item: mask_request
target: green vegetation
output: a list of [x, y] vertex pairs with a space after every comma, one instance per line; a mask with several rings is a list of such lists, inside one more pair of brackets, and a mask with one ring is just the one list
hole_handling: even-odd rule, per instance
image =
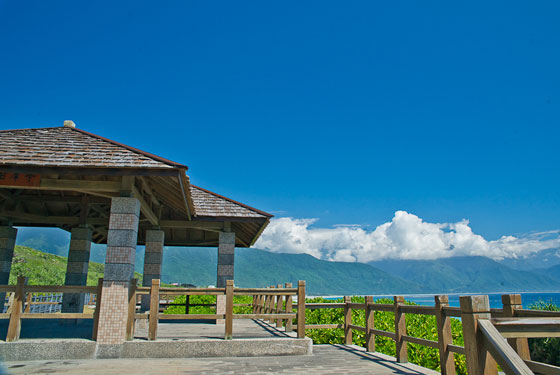
[[[182, 306], [169, 306], [164, 312], [164, 314], [185, 314], [185, 306], [186, 296], [178, 296], [174, 298], [173, 303], [180, 304]], [[216, 296], [204, 295], [196, 296], [190, 296], [189, 303], [192, 304], [216, 304]], [[207, 306], [191, 306], [189, 309], [189, 314], [215, 314], [215, 308]], [[234, 296], [234, 304], [252, 304], [252, 296]], [[234, 306], [234, 314], [247, 314], [252, 313], [252, 306]]]
[[[560, 367], [560, 338], [539, 338], [537, 339], [529, 339], [529, 344], [531, 359], [535, 361], [542, 362]], [[537, 310], [556, 311], [560, 311], [560, 308], [553, 303], [540, 300], [528, 307]]]
[[[437, 330], [435, 317], [426, 315], [406, 314], [407, 333], [411, 336], [437, 341]], [[437, 349], [408, 343], [408, 353], [409, 361], [418, 365], [435, 370], [440, 371], [439, 354]], [[343, 309], [320, 309], [312, 310], [306, 309], [306, 324], [344, 324]], [[306, 336], [312, 338], [314, 344], [343, 344], [344, 329], [306, 330]], [[375, 328], [395, 333], [394, 316], [393, 312], [374, 312]], [[381, 336], [375, 336], [376, 351], [392, 356], [396, 355], [395, 343], [392, 339]], [[462, 325], [458, 319], [451, 319], [452, 336], [455, 345], [463, 345]], [[465, 356], [455, 354], [455, 361], [456, 369], [458, 374], [467, 374]], [[365, 327], [365, 312], [361, 310], [352, 310], [353, 324]], [[353, 331], [353, 344], [365, 347], [365, 333], [358, 331]], [[307, 303], [341, 303], [343, 299], [333, 300], [319, 298], [307, 299]], [[379, 299], [374, 303], [393, 304], [393, 299]], [[353, 297], [351, 302], [364, 303], [364, 297]], [[407, 304], [414, 305], [414, 303], [406, 301]]]
[[[9, 284], [15, 284], [17, 280], [17, 276], [23, 276], [28, 277], [28, 285], [64, 285], [67, 261], [66, 257], [45, 253], [28, 247], [15, 245]], [[104, 265], [99, 263], [89, 262], [87, 285], [97, 285], [99, 278], [103, 277]], [[142, 275], [135, 273], [135, 277], [141, 280]]]

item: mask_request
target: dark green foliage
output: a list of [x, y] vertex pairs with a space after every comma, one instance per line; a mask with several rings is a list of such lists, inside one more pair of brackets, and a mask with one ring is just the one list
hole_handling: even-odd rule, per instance
[[[529, 339], [529, 344], [531, 360], [546, 363], [551, 365], [560, 366], [560, 338], [539, 338], [537, 339]], [[528, 307], [537, 310], [556, 311], [560, 311], [560, 308], [553, 303], [540, 300]]]
[[[437, 330], [435, 317], [426, 315], [406, 314], [407, 334], [411, 336], [437, 341]], [[424, 367], [440, 371], [438, 350], [432, 348], [408, 343], [408, 350], [409, 361]], [[343, 309], [320, 309], [314, 310], [306, 309], [306, 324], [344, 324]], [[306, 330], [306, 336], [313, 339], [314, 344], [343, 344], [343, 329], [325, 329], [317, 330]], [[393, 312], [384, 312], [376, 311], [374, 314], [375, 328], [386, 331], [395, 332], [394, 316]], [[395, 343], [392, 339], [381, 336], [375, 336], [376, 351], [392, 356], [396, 355]], [[454, 344], [463, 346], [462, 328], [460, 320], [452, 318], [451, 322]], [[361, 310], [353, 310], [352, 315], [353, 324], [365, 327], [365, 312]], [[466, 366], [465, 357], [461, 355], [455, 355], [455, 362], [458, 375], [466, 374]], [[353, 344], [365, 347], [365, 333], [358, 331], [353, 331]], [[330, 300], [320, 298], [307, 299], [307, 303], [329, 303], [342, 302], [342, 299]], [[379, 299], [374, 303], [393, 304], [393, 299]], [[364, 297], [353, 297], [352, 302], [364, 303]], [[408, 301], [405, 303], [413, 305], [414, 303]]]

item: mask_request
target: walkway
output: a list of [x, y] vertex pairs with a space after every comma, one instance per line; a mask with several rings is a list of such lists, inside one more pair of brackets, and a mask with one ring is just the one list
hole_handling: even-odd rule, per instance
[[123, 375], [154, 374], [162, 375], [181, 374], [292, 374], [373, 374], [377, 375], [394, 374], [419, 375], [425, 374], [434, 375], [439, 373], [409, 364], [397, 364], [392, 357], [377, 353], [366, 353], [360, 348], [354, 346], [332, 345], [318, 345], [313, 347], [314, 354], [310, 356], [300, 356], [233, 358], [175, 359], [140, 359], [43, 361], [9, 362], [4, 364], [11, 374], [81, 374], [86, 375], [109, 374]]

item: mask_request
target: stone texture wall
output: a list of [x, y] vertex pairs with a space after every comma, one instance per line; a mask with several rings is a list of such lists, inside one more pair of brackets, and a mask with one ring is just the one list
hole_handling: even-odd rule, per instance
[[125, 340], [128, 303], [128, 293], [130, 282], [134, 274], [134, 266], [140, 208], [140, 203], [136, 198], [122, 197], [112, 198], [104, 278], [99, 318], [98, 339], [98, 345], [113, 345], [122, 344]]
[[[143, 277], [142, 286], [151, 286], [152, 280], [155, 279], [161, 279], [161, 271], [163, 256], [163, 251], [165, 234], [164, 231], [158, 230], [148, 230], [146, 233], [145, 252]], [[150, 304], [150, 295], [143, 295], [141, 302], [141, 311], [148, 311]]]
[[[220, 232], [219, 235], [218, 258], [217, 269], [217, 283], [216, 287], [221, 288], [225, 288], [227, 280], [234, 280], [234, 260], [235, 238], [235, 233], [229, 232]], [[216, 303], [216, 314], [225, 314], [225, 295], [218, 295]], [[216, 324], [222, 324], [226, 321], [222, 319], [217, 319]]]
[[216, 287], [221, 288], [225, 287], [226, 283], [226, 280], [234, 280], [234, 260], [235, 238], [235, 233], [229, 232], [220, 232], [219, 235], [218, 258], [217, 269], [217, 283]]
[[[87, 285], [87, 277], [90, 255], [92, 231], [87, 228], [72, 228], [71, 233], [70, 246], [68, 256], [67, 268], [65, 278], [65, 285]], [[73, 293], [66, 293], [63, 295], [62, 308], [62, 313], [82, 313], [84, 308], [85, 294]]]
[[[10, 226], [2, 226], [0, 229], [0, 285], [7, 285], [9, 280], [15, 243], [17, 234], [17, 229]], [[0, 293], [0, 313], [3, 312], [5, 299], [5, 293]]]

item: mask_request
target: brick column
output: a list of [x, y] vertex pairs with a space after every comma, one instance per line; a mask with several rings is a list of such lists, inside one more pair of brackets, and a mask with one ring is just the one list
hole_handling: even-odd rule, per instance
[[[71, 233], [70, 246], [68, 256], [68, 260], [65, 278], [65, 285], [87, 285], [87, 276], [90, 254], [92, 231], [87, 228], [72, 228]], [[84, 308], [85, 294], [75, 293], [66, 293], [63, 295], [62, 308], [62, 313], [82, 313]]]
[[[229, 232], [220, 232], [219, 235], [218, 258], [217, 269], [217, 288], [225, 288], [227, 280], [234, 280], [234, 259], [235, 237], [235, 233]], [[226, 302], [225, 295], [217, 296], [216, 314], [225, 314], [225, 306]], [[216, 324], [222, 324], [226, 321], [222, 319], [217, 319]]]
[[[161, 230], [148, 230], [146, 233], [145, 250], [143, 274], [143, 278], [142, 285], [145, 286], [150, 287], [152, 283], [152, 279], [161, 279], [161, 270], [162, 264], [165, 233]], [[149, 310], [150, 304], [150, 295], [142, 295], [141, 311], [144, 312]]]
[[112, 198], [104, 276], [102, 295], [99, 317], [99, 325], [97, 338], [98, 346], [98, 357], [118, 357], [126, 336], [126, 330], [128, 303], [128, 293], [130, 281], [133, 277], [140, 207], [140, 203], [136, 198], [126, 197], [116, 197]]
[[[0, 285], [7, 285], [9, 280], [15, 243], [16, 238], [17, 234], [17, 229], [10, 226], [2, 226], [0, 229]], [[0, 314], [4, 309], [5, 297], [5, 293], [0, 293]]]

